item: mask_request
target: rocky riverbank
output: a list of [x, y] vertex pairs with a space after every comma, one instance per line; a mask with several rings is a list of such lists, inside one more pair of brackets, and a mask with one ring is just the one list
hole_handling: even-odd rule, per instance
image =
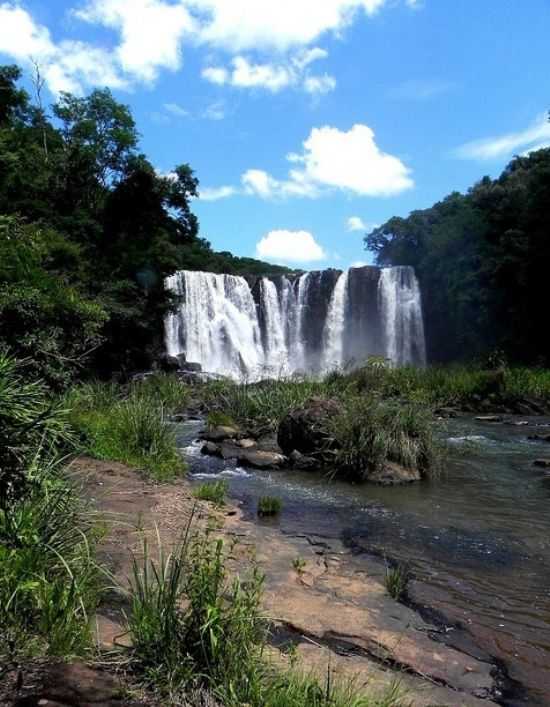
[[[256, 563], [266, 576], [264, 609], [273, 622], [272, 660], [284, 664], [298, 656], [302, 666], [326, 676], [327, 668], [335, 675], [353, 677], [359, 686], [381, 692], [397, 680], [413, 705], [490, 705], [501, 698], [502, 674], [489, 656], [458, 647], [458, 631], [453, 631], [453, 645], [448, 644], [445, 628], [423, 618], [411, 608], [390, 599], [384, 587], [385, 564], [375, 558], [358, 560], [340, 543], [306, 535], [287, 537], [269, 523], [257, 523], [246, 520], [238, 507], [228, 505], [219, 511], [201, 503], [197, 504], [187, 480], [168, 485], [156, 485], [145, 480], [136, 472], [120, 464], [81, 458], [70, 467], [73, 478], [107, 523], [108, 530], [101, 544], [101, 559], [111, 568], [117, 581], [124, 584], [131, 570], [132, 552], [139, 554], [144, 533], [150, 539], [152, 548], [157, 530], [165, 547], [174, 546], [189, 518], [195, 512], [198, 524], [214, 519], [221, 537], [232, 546], [232, 570], [238, 574]], [[121, 601], [106, 600], [96, 615], [97, 641], [104, 651], [125, 643]]]

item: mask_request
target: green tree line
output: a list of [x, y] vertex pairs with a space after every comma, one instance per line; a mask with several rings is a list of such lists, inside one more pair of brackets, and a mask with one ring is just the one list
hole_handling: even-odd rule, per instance
[[375, 252], [378, 265], [409, 265], [415, 267], [421, 285], [430, 361], [442, 362], [485, 358], [495, 352], [502, 352], [508, 361], [531, 365], [550, 365], [550, 338], [546, 332], [550, 298], [547, 279], [550, 274], [550, 149], [542, 149], [514, 158], [497, 179], [483, 178], [465, 194], [454, 192], [430, 208], [414, 211], [406, 218], [394, 217], [365, 237], [366, 248]]
[[177, 165], [169, 176], [160, 175], [139, 148], [139, 134], [129, 108], [116, 101], [109, 90], [96, 90], [83, 99], [63, 92], [48, 114], [39, 98], [35, 103], [19, 84], [22, 74], [17, 66], [0, 66], [0, 342], [19, 358], [29, 358], [29, 366], [52, 385], [63, 387], [73, 377], [88, 372], [103, 375], [148, 367], [162, 348], [163, 318], [175, 301], [163, 286], [166, 276], [180, 269], [197, 269], [234, 274], [267, 274], [283, 272], [287, 269], [213, 250], [209, 242], [199, 235], [199, 223], [190, 206], [198, 193], [198, 181], [188, 163]]

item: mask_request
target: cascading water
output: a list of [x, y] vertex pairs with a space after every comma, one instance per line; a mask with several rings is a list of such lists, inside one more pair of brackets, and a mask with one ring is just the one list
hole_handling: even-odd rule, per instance
[[167, 279], [166, 286], [182, 299], [177, 313], [168, 315], [165, 324], [167, 354], [174, 356], [185, 354], [186, 360], [200, 363], [205, 371], [248, 380], [302, 373], [318, 375], [352, 362], [359, 364], [370, 355], [384, 355], [397, 365], [409, 363], [424, 365], [426, 357], [420, 291], [413, 269], [405, 267], [380, 269], [367, 266], [344, 272], [332, 270], [304, 274], [298, 277], [251, 278], [187, 271], [178, 272]]
[[382, 269], [378, 287], [379, 305], [385, 337], [385, 356], [396, 365], [403, 365], [409, 363], [420, 365], [426, 365], [426, 353], [420, 289], [413, 268], [409, 267], [395, 267]]

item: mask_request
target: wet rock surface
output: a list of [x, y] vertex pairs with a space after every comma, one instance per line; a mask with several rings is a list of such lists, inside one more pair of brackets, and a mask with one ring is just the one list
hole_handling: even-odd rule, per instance
[[420, 471], [406, 468], [399, 464], [392, 462], [386, 462], [383, 466], [370, 473], [368, 480], [370, 482], [390, 486], [415, 482], [421, 479]]
[[342, 404], [337, 400], [318, 398], [312, 398], [305, 406], [289, 413], [280, 424], [277, 437], [279, 445], [284, 453], [288, 455], [295, 451], [305, 455], [322, 452], [331, 446], [332, 440], [329, 430], [330, 420], [342, 412]]

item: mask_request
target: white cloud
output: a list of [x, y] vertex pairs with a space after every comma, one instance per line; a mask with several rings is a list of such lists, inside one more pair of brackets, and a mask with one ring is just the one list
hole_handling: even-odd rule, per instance
[[37, 63], [52, 92], [68, 91], [79, 94], [83, 92], [83, 86], [100, 84], [114, 88], [125, 88], [128, 84], [120, 74], [116, 65], [109, 53], [102, 49], [83, 42], [66, 40], [57, 44], [52, 40], [49, 30], [45, 27], [36, 23], [27, 11], [12, 3], [1, 3], [0, 8], [0, 53], [8, 55], [23, 64], [30, 65], [33, 61]]
[[175, 103], [164, 103], [164, 107], [166, 111], [177, 117], [189, 117], [190, 113], [186, 109], [179, 105]]
[[455, 85], [451, 82], [437, 79], [412, 79], [403, 82], [389, 90], [388, 94], [392, 99], [420, 101], [428, 100], [437, 96], [447, 93], [453, 89]]
[[365, 231], [368, 225], [363, 221], [361, 217], [353, 216], [347, 219], [347, 227], [348, 231]]
[[228, 70], [222, 67], [205, 67], [201, 73], [202, 77], [206, 80], [217, 85], [223, 85], [230, 80], [230, 74]]
[[379, 226], [379, 224], [366, 222], [360, 217], [356, 216], [352, 216], [347, 219], [346, 224], [347, 230], [351, 232], [361, 231], [363, 232], [367, 231], [371, 231]]
[[366, 125], [356, 124], [347, 132], [328, 126], [313, 129], [308, 138], [303, 144], [304, 150], [302, 154], [290, 153], [286, 159], [298, 166], [290, 170], [288, 179], [281, 182], [262, 170], [250, 170], [243, 175], [243, 184], [253, 193], [265, 198], [282, 197], [290, 195], [316, 197], [328, 188], [338, 189], [362, 196], [388, 196], [399, 193], [414, 186], [409, 170], [398, 158], [381, 151], [375, 142], [373, 131]]
[[300, 52], [291, 58], [279, 63], [266, 62], [262, 63], [254, 63], [245, 57], [240, 55], [233, 58], [229, 69], [222, 66], [210, 66], [203, 69], [202, 74], [203, 78], [217, 85], [229, 85], [240, 88], [261, 88], [275, 93], [285, 88], [302, 86], [307, 93], [327, 93], [336, 87], [336, 80], [326, 73], [321, 76], [310, 75], [308, 67], [314, 62], [327, 57], [328, 53], [321, 48], [315, 47], [308, 50]]
[[[233, 194], [241, 193], [266, 199], [279, 199], [293, 196], [315, 198], [335, 189], [359, 196], [390, 196], [414, 187], [410, 171], [398, 158], [381, 151], [374, 141], [374, 133], [367, 125], [355, 124], [347, 133], [331, 127], [314, 128], [303, 145], [304, 149], [301, 154], [289, 153], [286, 160], [297, 166], [289, 170], [288, 179], [279, 180], [264, 170], [256, 168], [248, 169], [241, 177], [241, 189], [235, 188]], [[375, 228], [378, 224], [364, 224], [358, 216], [348, 219], [348, 229], [353, 230]], [[352, 222], [357, 228], [350, 228]]]
[[159, 0], [94, 0], [90, 0], [83, 8], [74, 12], [78, 18], [89, 22], [103, 25], [119, 32], [121, 41], [116, 50], [118, 60], [123, 70], [142, 81], [151, 82], [157, 78], [160, 69], [178, 70], [181, 65], [181, 44], [185, 33], [190, 34], [196, 30], [195, 22], [182, 2], [174, 4]]
[[230, 186], [220, 186], [222, 187], [210, 188], [206, 187], [204, 188], [200, 188], [199, 199], [202, 201], [215, 201], [227, 198], [232, 196], [238, 193], [238, 189]]
[[385, 4], [387, 0], [310, 0], [280, 0], [276, 3], [271, 0], [184, 0], [185, 4], [202, 14], [201, 40], [212, 45], [235, 51], [241, 51], [263, 49], [287, 50], [293, 47], [308, 45], [327, 32], [339, 32], [352, 22], [357, 12], [362, 10], [368, 15], [372, 15]]
[[309, 76], [304, 81], [304, 87], [305, 91], [311, 94], [325, 94], [334, 90], [336, 86], [336, 82], [335, 78], [325, 73], [323, 76]]
[[550, 137], [550, 125], [546, 114], [538, 117], [529, 127], [522, 131], [510, 133], [500, 136], [477, 140], [466, 143], [455, 150], [454, 155], [462, 159], [490, 160], [508, 157], [520, 151], [524, 153], [531, 151], [539, 146], [546, 146]]
[[271, 260], [275, 260], [293, 262], [311, 262], [325, 259], [326, 255], [323, 249], [316, 241], [312, 234], [307, 231], [273, 230], [265, 235], [256, 245], [256, 256], [260, 258], [265, 258]]

